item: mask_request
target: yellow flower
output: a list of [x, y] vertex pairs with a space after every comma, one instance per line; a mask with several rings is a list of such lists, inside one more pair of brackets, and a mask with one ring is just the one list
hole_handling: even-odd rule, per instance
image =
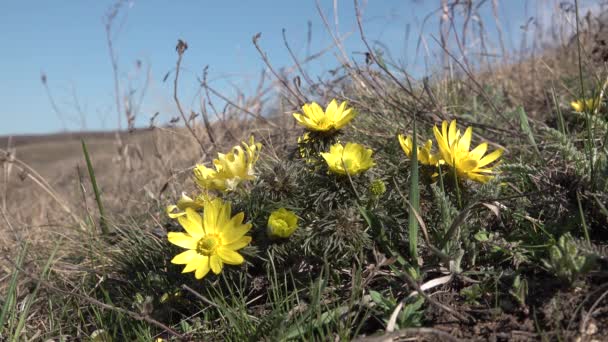
[[573, 110], [577, 112], [584, 112], [587, 110], [590, 112], [595, 112], [595, 111], [598, 107], [602, 105], [601, 101], [599, 97], [594, 98], [582, 99], [581, 99], [574, 101], [570, 103]]
[[[198, 195], [193, 199], [182, 192], [182, 197], [178, 201], [176, 205], [171, 205], [167, 206], [166, 211], [168, 216], [172, 218], [176, 218], [182, 216], [186, 214], [184, 210], [187, 208], [191, 208], [197, 210], [203, 210], [204, 204], [212, 199], [209, 194], [202, 193]], [[180, 211], [173, 212], [178, 209]]]
[[202, 279], [210, 270], [217, 275], [222, 271], [224, 263], [232, 265], [241, 265], [245, 260], [237, 251], [250, 243], [252, 237], [244, 235], [252, 228], [250, 223], [243, 224], [244, 212], [231, 217], [231, 206], [229, 202], [224, 202], [219, 199], [204, 203], [204, 212], [202, 217], [192, 208], [185, 208], [185, 215], [177, 217], [180, 224], [187, 232], [168, 232], [168, 242], [188, 250], [177, 255], [172, 259], [171, 263], [185, 266], [182, 273], [195, 272], [196, 279]]
[[213, 160], [214, 170], [198, 163], [194, 170], [195, 181], [200, 188], [208, 190], [233, 191], [242, 181], [255, 179], [254, 166], [259, 157], [259, 152], [262, 146], [260, 143], [255, 143], [253, 135], [248, 144], [243, 141], [242, 146], [235, 146], [228, 154], [218, 153], [218, 158]]
[[302, 108], [304, 114], [294, 113], [293, 116], [299, 124], [312, 131], [326, 132], [340, 129], [350, 122], [356, 115], [356, 111], [352, 108], [347, 108], [347, 102], [345, 101], [338, 106], [337, 102], [335, 99], [330, 102], [325, 111], [315, 101], [310, 104], [305, 104]]
[[321, 153], [321, 155], [325, 160], [330, 170], [331, 171], [337, 174], [344, 175], [348, 174], [355, 175], [365, 171], [374, 166], [375, 164], [371, 156], [373, 152], [371, 149], [367, 149], [362, 145], [355, 143], [347, 143], [345, 147], [340, 143], [336, 143], [330, 147], [329, 153]]
[[298, 226], [298, 218], [295, 213], [284, 208], [281, 208], [272, 212], [268, 219], [267, 228], [267, 234], [272, 238], [287, 238], [292, 235]]
[[481, 183], [485, 183], [493, 177], [492, 172], [492, 168], [487, 166], [498, 159], [503, 153], [502, 149], [496, 150], [489, 154], [484, 156], [487, 150], [487, 143], [483, 143], [479, 145], [471, 151], [469, 151], [472, 135], [472, 127], [468, 127], [462, 136], [456, 126], [456, 120], [454, 120], [448, 125], [447, 121], [443, 121], [441, 131], [435, 126], [433, 130], [441, 154], [445, 162], [456, 171], [459, 178], [466, 179], [470, 179]]
[[[418, 160], [421, 164], [433, 166], [437, 166], [439, 163], [441, 158], [440, 158], [439, 154], [434, 154], [431, 152], [432, 144], [432, 140], [427, 140], [427, 141], [423, 147], [417, 146], [417, 154]], [[407, 156], [411, 158], [413, 145], [412, 140], [410, 136], [405, 137], [399, 133], [398, 138], [399, 142], [402, 149]]]

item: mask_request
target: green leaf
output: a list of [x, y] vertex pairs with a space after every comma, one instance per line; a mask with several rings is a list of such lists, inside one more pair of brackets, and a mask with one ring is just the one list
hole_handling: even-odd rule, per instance
[[411, 171], [410, 180], [409, 199], [410, 205], [409, 209], [408, 226], [409, 250], [410, 256], [414, 265], [418, 265], [418, 253], [417, 249], [418, 239], [418, 226], [419, 224], [417, 219], [415, 213], [420, 211], [420, 200], [419, 177], [417, 147], [417, 138], [416, 121], [414, 118], [413, 125], [412, 150], [411, 157]]

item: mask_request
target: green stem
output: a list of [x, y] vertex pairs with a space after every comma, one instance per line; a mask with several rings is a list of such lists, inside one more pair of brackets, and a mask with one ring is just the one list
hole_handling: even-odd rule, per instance
[[589, 245], [591, 244], [590, 238], [587, 225], [586, 226], [586, 221], [585, 219], [579, 192], [576, 193], [577, 198], [577, 202], [580, 216], [583, 229], [583, 232], [586, 240]]
[[455, 167], [454, 169], [452, 169], [454, 180], [455, 188], [457, 197], [458, 207], [459, 210], [462, 210], [463, 207], [462, 204], [461, 192], [460, 191], [459, 182], [457, 174]]
[[417, 257], [418, 256], [417, 247], [418, 222], [415, 213], [420, 211], [420, 200], [419, 177], [418, 163], [417, 146], [417, 139], [416, 120], [414, 117], [413, 126], [412, 148], [411, 159], [411, 171], [409, 195], [409, 200], [411, 205], [409, 209], [408, 224], [408, 230], [409, 250], [413, 265], [418, 266]]
[[592, 188], [595, 189], [594, 164], [594, 140], [591, 123], [590, 110], [586, 105], [583, 74], [582, 59], [582, 51], [580, 37], [579, 9], [578, 0], [575, 0], [576, 20], [577, 45], [578, 51], [578, 56], [579, 78], [581, 89], [581, 93], [580, 100], [583, 101], [583, 108], [585, 115], [585, 124], [587, 132], [587, 139], [585, 143], [585, 148], [586, 148], [589, 160], [589, 171]]
[[104, 208], [101, 199], [101, 195], [97, 184], [95, 175], [91, 160], [89, 155], [85, 141], [81, 138], [82, 147], [86, 162], [91, 182], [95, 196], [95, 199], [99, 210], [100, 216], [100, 226], [102, 234], [106, 235], [109, 233], [106, 221], [105, 216]]

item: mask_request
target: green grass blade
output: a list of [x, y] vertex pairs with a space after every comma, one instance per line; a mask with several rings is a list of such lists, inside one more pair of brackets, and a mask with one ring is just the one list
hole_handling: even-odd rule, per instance
[[409, 200], [411, 205], [409, 209], [408, 223], [409, 252], [413, 265], [418, 265], [417, 257], [418, 258], [417, 246], [418, 242], [418, 222], [414, 213], [419, 211], [420, 205], [419, 172], [418, 168], [417, 145], [417, 137], [416, 122], [414, 119], [413, 126], [412, 148], [411, 159], [411, 172], [410, 179]]
[[[38, 282], [35, 288], [32, 293], [28, 296], [27, 300], [20, 315], [19, 320], [15, 329], [11, 340], [15, 342], [19, 341], [19, 336], [24, 327], [32, 305], [36, 298], [37, 293], [40, 287], [40, 282]], [[41, 281], [45, 279], [49, 272], [50, 268], [55, 256], [61, 241], [59, 241], [56, 245], [53, 251], [49, 257], [40, 275]]]
[[96, 202], [99, 210], [100, 216], [100, 227], [103, 235], [108, 235], [108, 230], [107, 225], [105, 219], [105, 215], [103, 205], [101, 199], [101, 195], [97, 184], [95, 175], [91, 160], [84, 139], [81, 139], [82, 147], [86, 162], [95, 197]]
[[528, 118], [527, 114], [521, 105], [517, 110], [519, 115], [520, 122], [520, 126], [522, 130], [526, 135], [530, 143], [533, 147], [535, 152], [539, 158], [539, 160], [542, 160], [540, 151], [539, 150], [532, 131], [530, 127]]
[[[19, 271], [22, 265], [24, 260], [27, 253], [28, 245], [24, 244], [20, 254], [18, 256], [15, 264], [15, 268], [6, 294], [4, 297], [4, 302], [0, 316], [0, 337], [4, 335], [3, 332], [5, 328], [9, 314], [11, 314], [14, 309], [15, 304], [17, 299], [17, 294], [16, 294]], [[10, 326], [7, 326], [6, 329], [9, 330]]]
[[583, 210], [579, 191], [578, 193], [577, 191], [576, 196], [578, 207], [580, 218], [585, 239], [588, 245], [591, 245], [591, 243], [587, 225], [586, 222], [584, 212]]
[[561, 108], [559, 104], [559, 99], [554, 86], [551, 87], [551, 92], [552, 98], [556, 108], [558, 129], [561, 133], [565, 135], [567, 134], [566, 129], [566, 127], [563, 114]]

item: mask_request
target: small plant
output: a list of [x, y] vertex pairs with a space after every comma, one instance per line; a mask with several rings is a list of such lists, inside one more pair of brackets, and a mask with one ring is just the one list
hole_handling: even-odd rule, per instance
[[479, 284], [474, 284], [470, 286], [465, 288], [464, 288], [460, 291], [460, 295], [464, 297], [465, 301], [469, 304], [474, 305], [479, 305], [479, 301], [480, 301], [484, 293], [483, 289], [482, 288]]
[[542, 261], [545, 267], [559, 278], [570, 284], [574, 283], [577, 279], [588, 271], [591, 265], [592, 259], [580, 252], [572, 237], [568, 232], [560, 237], [556, 245], [551, 246], [549, 249], [549, 258]]
[[400, 305], [400, 308], [395, 323], [395, 329], [401, 329], [421, 326], [424, 312], [423, 307], [424, 303], [424, 299], [422, 296], [418, 296], [404, 299], [400, 302], [392, 296], [383, 296], [380, 292], [374, 291], [370, 291], [370, 296], [373, 302], [374, 302], [385, 325], [389, 322], [391, 316]]

